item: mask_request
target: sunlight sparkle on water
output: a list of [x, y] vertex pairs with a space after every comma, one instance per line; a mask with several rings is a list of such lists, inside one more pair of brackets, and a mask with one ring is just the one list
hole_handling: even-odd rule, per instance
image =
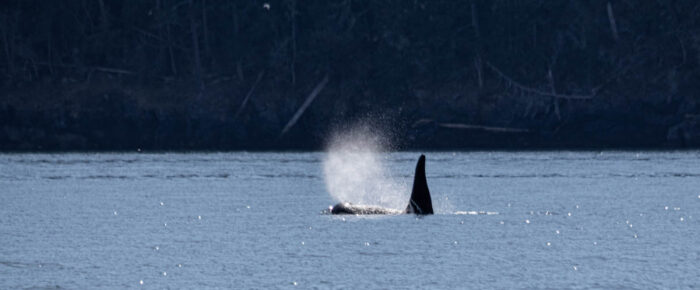
[[[700, 153], [660, 153], [649, 161], [626, 162], [626, 152], [604, 160], [580, 158], [592, 154], [571, 152], [519, 153], [460, 153], [457, 158], [443, 158], [450, 154], [431, 151], [428, 156], [428, 182], [435, 194], [436, 215], [417, 218], [413, 215], [387, 216], [320, 215], [317, 211], [334, 202], [321, 178], [324, 153], [238, 153], [129, 155], [115, 169], [105, 165], [105, 177], [96, 181], [77, 180], [100, 166], [92, 163], [122, 158], [114, 154], [21, 155], [0, 155], [0, 212], [0, 233], [0, 255], [0, 289], [61, 288], [91, 289], [95, 285], [113, 285], [161, 288], [285, 288], [328, 288], [331, 282], [339, 287], [361, 283], [369, 288], [392, 289], [397, 281], [440, 289], [466, 287], [483, 289], [535, 285], [557, 289], [630, 287], [673, 289], [700, 285], [695, 257], [700, 251], [696, 233], [700, 214], [700, 197], [693, 199], [692, 188], [700, 195], [700, 178], [681, 178], [668, 172], [694, 176]], [[407, 185], [400, 205], [406, 208], [417, 152], [378, 153], [387, 173], [396, 173], [396, 180]], [[167, 168], [184, 176], [169, 182], [151, 176], [157, 168]], [[327, 266], [330, 259], [347, 261], [350, 266], [339, 265], [339, 271], [312, 271]], [[523, 171], [534, 165], [546, 175], [522, 175]], [[370, 270], [383, 276], [366, 283], [361, 281]], [[230, 174], [229, 178], [201, 178], [210, 174]], [[274, 277], [259, 275], [268, 269], [279, 270]], [[250, 273], [241, 281], [230, 275], [237, 272]], [[440, 275], [416, 275], [423, 268]], [[417, 253], [426, 257], [419, 260], [425, 267], [415, 267]], [[45, 177], [65, 174], [75, 178], [49, 179]], [[264, 215], [254, 214], [251, 208], [264, 209]], [[109, 271], [92, 265], [109, 264]], [[29, 166], [26, 159], [36, 159], [36, 165]], [[25, 275], [29, 279], [1, 279]], [[635, 175], [641, 176], [642, 183], [632, 180]], [[112, 178], [126, 173], [130, 178]], [[497, 218], [489, 210], [501, 212]], [[490, 178], [464, 178], [484, 175]], [[201, 213], [210, 214], [206, 222]], [[552, 174], [556, 179], [541, 179]], [[47, 160], [58, 164], [46, 166]]]

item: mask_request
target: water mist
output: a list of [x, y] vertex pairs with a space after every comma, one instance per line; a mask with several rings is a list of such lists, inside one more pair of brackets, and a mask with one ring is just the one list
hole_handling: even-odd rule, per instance
[[390, 147], [390, 140], [381, 134], [382, 130], [367, 124], [363, 123], [344, 130], [339, 130], [330, 137], [326, 150], [326, 155], [323, 161], [323, 169], [326, 188], [330, 195], [338, 202], [349, 202], [354, 204], [371, 205], [403, 210], [410, 195], [410, 189], [406, 184], [398, 182], [393, 178], [383, 161], [386, 153]]

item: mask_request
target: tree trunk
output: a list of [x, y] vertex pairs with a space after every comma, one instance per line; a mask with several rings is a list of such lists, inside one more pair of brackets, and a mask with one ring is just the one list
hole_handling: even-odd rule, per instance
[[607, 5], [607, 12], [613, 37], [615, 41], [619, 41], [619, 37], [615, 19], [612, 7], [610, 2], [608, 2]]
[[7, 67], [7, 71], [8, 75], [13, 76], [14, 72], [14, 65], [13, 58], [14, 60], [11, 43], [12, 39], [10, 35], [10, 29], [14, 26], [10, 24], [10, 18], [8, 14], [8, 16], [2, 15], [4, 17], [0, 18], [2, 26], [0, 30], [2, 33], [4, 47], [4, 51], [6, 55]]
[[203, 32], [204, 46], [205, 52], [208, 58], [212, 58], [211, 49], [209, 35], [208, 27], [207, 8], [206, 0], [202, 0], [202, 12]]
[[296, 47], [296, 0], [291, 0], [291, 24], [292, 52], [290, 68], [292, 84], [296, 84], [295, 69]]
[[[234, 39], [237, 40], [239, 39], [239, 25], [237, 9], [238, 9], [235, 2], [233, 2], [232, 5], [232, 14], [234, 34]], [[238, 56], [237, 55], [238, 59], [236, 63], [236, 72], [238, 76], [240, 82], [244, 82], [245, 78], [242, 67], [241, 58], [242, 57]], [[234, 45], [234, 51], [237, 52], [237, 50], [238, 46]]]
[[548, 74], [547, 76], [548, 80], [549, 80], [553, 103], [555, 111], [555, 114], [558, 120], [561, 120], [561, 117], [559, 103], [559, 99], [556, 92], [553, 75], [551, 68], [548, 70]]
[[170, 65], [171, 71], [173, 75], [177, 75], [178, 73], [173, 50], [172, 40], [172, 36], [169, 22], [166, 26], [167, 36], [168, 45], [168, 49], [170, 61]]
[[104, 0], [98, 0], [99, 7], [100, 11], [100, 20], [101, 30], [104, 31], [108, 30], [109, 26], [109, 22], [107, 10], [104, 3]]
[[475, 66], [477, 77], [477, 83], [479, 88], [483, 88], [483, 75], [481, 39], [476, 5], [475, 0], [471, 2], [472, 21], [472, 25], [474, 30], [476, 41], [476, 47]]
[[[194, 13], [190, 13], [190, 26], [192, 39], [193, 59], [193, 70], [195, 78], [199, 87], [200, 93], [204, 91], [204, 86], [202, 72], [200, 52], [198, 31]], [[192, 0], [190, 0], [190, 8], [193, 12], [193, 5]]]
[[49, 70], [49, 72], [52, 76], [54, 73], [53, 65], [52, 46], [52, 31], [49, 27], [49, 30], [47, 34], [47, 59]]

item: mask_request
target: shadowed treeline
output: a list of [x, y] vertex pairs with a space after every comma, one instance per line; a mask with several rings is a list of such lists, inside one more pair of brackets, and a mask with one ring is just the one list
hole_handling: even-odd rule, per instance
[[359, 119], [377, 119], [401, 148], [448, 148], [500, 147], [515, 148], [570, 147], [697, 147], [700, 143], [700, 1], [422, 1], [282, 0], [260, 1], [169, 0], [133, 1], [89, 0], [42, 1], [8, 0], [0, 2], [0, 150], [218, 149], [268, 149], [319, 148], [333, 129]]

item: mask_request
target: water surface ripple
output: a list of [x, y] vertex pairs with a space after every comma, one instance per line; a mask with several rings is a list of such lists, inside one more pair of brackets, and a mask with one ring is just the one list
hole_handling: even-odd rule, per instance
[[[334, 201], [324, 185], [323, 153], [200, 153], [0, 154], [0, 289], [53, 288], [78, 289], [150, 288], [228, 288], [352, 288], [381, 289], [392, 288], [699, 288], [700, 280], [700, 151], [684, 152], [436, 152], [427, 154], [427, 173], [437, 215], [418, 218], [414, 216], [328, 216], [319, 213]], [[409, 188], [418, 152], [384, 153], [381, 158], [394, 179]]]

